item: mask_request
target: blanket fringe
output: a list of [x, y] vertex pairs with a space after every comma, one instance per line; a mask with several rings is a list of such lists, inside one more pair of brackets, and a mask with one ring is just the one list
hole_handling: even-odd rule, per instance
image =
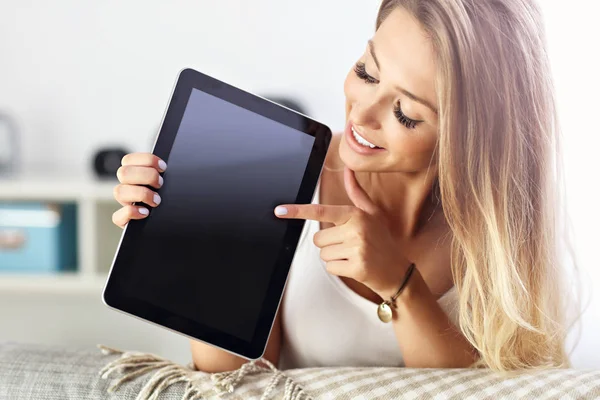
[[[158, 400], [158, 396], [170, 386], [180, 382], [184, 384], [184, 392], [182, 400], [201, 400], [211, 396], [233, 393], [246, 376], [267, 373], [273, 374], [262, 395], [260, 400], [268, 400], [280, 383], [284, 381], [284, 391], [283, 400], [311, 400], [312, 398], [306, 391], [291, 378], [278, 369], [269, 361], [263, 358], [245, 363], [238, 370], [210, 374], [196, 370], [191, 363], [186, 367], [152, 354], [131, 351], [125, 352], [102, 345], [97, 345], [104, 355], [121, 355], [100, 370], [101, 379], [109, 379], [113, 374], [121, 376], [107, 388], [109, 393], [117, 391], [122, 385], [150, 372], [155, 371], [153, 377], [143, 386], [135, 400]], [[206, 381], [209, 376], [213, 386], [207, 389]]]

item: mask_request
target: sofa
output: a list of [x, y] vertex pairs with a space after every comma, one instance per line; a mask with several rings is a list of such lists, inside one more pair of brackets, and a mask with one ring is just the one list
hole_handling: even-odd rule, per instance
[[600, 371], [567, 369], [501, 374], [482, 369], [347, 368], [311, 368], [280, 371], [265, 360], [249, 362], [236, 371], [214, 374], [197, 371], [190, 365], [180, 365], [155, 355], [133, 351], [123, 351], [103, 346], [81, 349], [10, 342], [0, 344], [0, 400], [35, 399], [40, 400], [122, 399], [143, 400], [244, 399], [281, 399], [288, 400], [311, 399], [495, 399], [600, 399]]

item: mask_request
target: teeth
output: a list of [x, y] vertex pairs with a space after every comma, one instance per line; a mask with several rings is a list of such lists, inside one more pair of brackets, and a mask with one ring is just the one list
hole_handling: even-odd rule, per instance
[[352, 132], [354, 137], [357, 141], [359, 143], [367, 147], [374, 148], [379, 147], [369, 142], [361, 136], [355, 131], [353, 127], [352, 128]]

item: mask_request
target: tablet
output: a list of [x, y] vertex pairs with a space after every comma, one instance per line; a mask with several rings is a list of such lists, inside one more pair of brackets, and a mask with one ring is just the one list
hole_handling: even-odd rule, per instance
[[180, 72], [152, 152], [168, 163], [163, 175], [164, 183], [158, 191], [163, 202], [144, 219], [130, 221], [123, 232], [102, 296], [107, 306], [248, 359], [257, 359], [263, 355], [282, 296], [290, 267], [305, 220], [279, 219], [273, 213], [277, 205], [287, 203], [311, 203], [331, 139], [331, 131], [327, 126], [292, 110], [191, 69]]

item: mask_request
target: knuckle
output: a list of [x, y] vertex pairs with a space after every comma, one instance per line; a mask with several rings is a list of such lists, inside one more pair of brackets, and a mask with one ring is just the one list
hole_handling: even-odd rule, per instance
[[128, 219], [130, 219], [135, 215], [136, 209], [133, 205], [128, 205], [126, 208], [126, 215]]
[[366, 251], [364, 247], [362, 246], [355, 246], [354, 251], [356, 258], [362, 262], [366, 257]]
[[152, 167], [150, 168], [155, 168], [154, 166], [155, 162], [154, 159], [154, 155], [150, 153], [145, 153], [139, 158], [141, 158], [140, 163], [140, 165], [145, 166]]
[[318, 218], [323, 218], [325, 214], [325, 207], [322, 205], [317, 205], [315, 209], [315, 212]]
[[126, 154], [121, 160], [121, 164], [122, 166], [126, 165], [130, 163], [131, 155], [132, 154]]
[[320, 241], [320, 237], [319, 232], [318, 232], [313, 235], [313, 243], [318, 247], [319, 247]]
[[331, 251], [326, 248], [322, 248], [320, 251], [320, 257], [323, 261], [328, 262], [332, 261], [333, 259]]
[[127, 174], [127, 169], [129, 169], [125, 166], [121, 166], [117, 171], [117, 176], [120, 182], [124, 182], [123, 181]]
[[143, 198], [145, 199], [144, 203], [150, 204], [154, 202], [154, 194], [156, 193], [151, 190], [146, 188], [143, 188], [144, 192]]
[[330, 260], [332, 261], [326, 261], [325, 263], [327, 272], [334, 275], [338, 275], [340, 273], [340, 269], [338, 263], [334, 260]]
[[156, 188], [160, 188], [163, 184], [164, 183], [163, 179], [158, 171], [159, 170], [154, 169], [153, 172], [154, 175], [153, 180], [154, 184], [153, 184]]
[[149, 154], [149, 157], [150, 165], [152, 165], [155, 167], [153, 168], [158, 168], [158, 164], [160, 160], [161, 159], [157, 156], [151, 153], [147, 153]]
[[119, 211], [114, 212], [112, 216], [112, 220], [113, 224], [118, 225], [116, 226], [121, 226], [121, 222], [120, 213], [121, 210], [117, 210]]
[[120, 183], [113, 188], [113, 197], [117, 200], [119, 200], [121, 196], [121, 191], [122, 191]]

